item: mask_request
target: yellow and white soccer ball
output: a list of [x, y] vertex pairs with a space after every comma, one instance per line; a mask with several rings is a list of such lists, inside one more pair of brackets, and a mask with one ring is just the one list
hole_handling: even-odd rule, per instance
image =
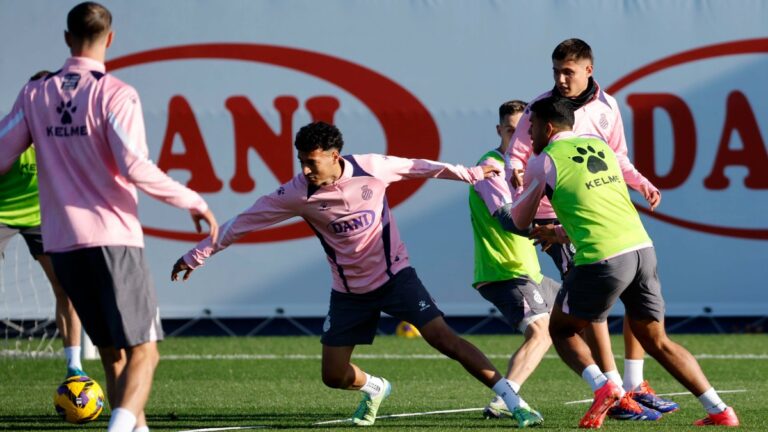
[[54, 395], [54, 405], [57, 412], [64, 420], [70, 423], [79, 424], [86, 423], [94, 420], [99, 416], [103, 409], [104, 405], [104, 394], [101, 388], [97, 382], [89, 377], [85, 376], [73, 376], [67, 378], [57, 389]]
[[422, 337], [419, 331], [414, 325], [409, 323], [404, 320], [397, 325], [396, 330], [396, 335], [400, 337], [409, 338], [413, 338]]

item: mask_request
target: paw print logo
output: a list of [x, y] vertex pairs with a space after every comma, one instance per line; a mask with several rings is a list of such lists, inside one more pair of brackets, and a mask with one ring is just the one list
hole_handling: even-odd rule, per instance
[[596, 152], [592, 146], [587, 145], [587, 149], [576, 147], [577, 152], [580, 154], [571, 158], [574, 162], [580, 163], [584, 163], [586, 157], [587, 168], [591, 173], [595, 174], [599, 172], [608, 170], [608, 165], [604, 162], [605, 156], [603, 151]]
[[72, 118], [71, 114], [76, 112], [77, 107], [72, 105], [72, 100], [66, 102], [66, 103], [62, 100], [56, 110], [61, 116], [60, 122], [64, 125], [72, 123]]

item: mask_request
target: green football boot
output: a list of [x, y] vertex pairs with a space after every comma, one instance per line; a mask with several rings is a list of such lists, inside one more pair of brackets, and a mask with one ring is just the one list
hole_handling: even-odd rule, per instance
[[391, 384], [386, 379], [381, 378], [384, 383], [384, 388], [377, 396], [373, 397], [367, 394], [364, 394], [363, 398], [354, 414], [352, 418], [353, 422], [358, 426], [370, 426], [375, 423], [377, 412], [381, 404], [391, 393]]

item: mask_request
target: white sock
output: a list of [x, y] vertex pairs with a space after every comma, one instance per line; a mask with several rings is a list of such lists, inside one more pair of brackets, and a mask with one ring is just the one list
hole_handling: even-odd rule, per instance
[[622, 387], [622, 380], [621, 376], [616, 369], [611, 371], [608, 371], [603, 373], [606, 377], [607, 378], [615, 384], [616, 384], [619, 389], [621, 389], [621, 396], [623, 397], [625, 393], [626, 393]]
[[710, 414], [717, 414], [722, 412], [726, 410], [727, 406], [721, 399], [713, 387], [709, 389], [701, 395], [698, 398], [700, 402], [706, 411]]
[[385, 385], [382, 379], [365, 373], [366, 377], [366, 382], [360, 389], [360, 391], [364, 392], [373, 397], [377, 396], [380, 392], [384, 390]]
[[133, 432], [148, 432], [150, 431], [149, 427], [145, 425], [146, 426], [136, 427], [133, 430]]
[[108, 432], [132, 432], [137, 420], [135, 415], [129, 410], [122, 408], [117, 408], [111, 411], [111, 416], [108, 427]]
[[67, 364], [67, 368], [82, 369], [81, 358], [81, 346], [70, 346], [68, 347], [64, 347], [64, 352], [66, 359]]
[[492, 389], [505, 403], [508, 409], [508, 410], [512, 411], [515, 407], [521, 406], [521, 402], [524, 403], [517, 393], [513, 388], [510, 382], [506, 379], [502, 378], [494, 385]]
[[519, 394], [521, 386], [521, 385], [514, 381], [508, 379], [507, 381], [512, 388], [514, 392]]
[[596, 364], [592, 364], [585, 368], [581, 375], [584, 380], [588, 383], [594, 392], [605, 384], [609, 379], [601, 372], [599, 368]]
[[629, 392], [637, 390], [643, 381], [643, 372], [644, 360], [642, 359], [634, 360], [636, 359], [624, 359], [624, 372], [623, 389]]

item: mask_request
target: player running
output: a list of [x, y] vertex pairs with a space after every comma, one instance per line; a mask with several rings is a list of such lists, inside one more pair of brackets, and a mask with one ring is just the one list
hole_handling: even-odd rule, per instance
[[[70, 300], [56, 278], [50, 258], [44, 251], [41, 229], [40, 207], [38, 193], [37, 169], [34, 146], [30, 146], [13, 164], [9, 171], [0, 177], [0, 258], [14, 234], [20, 234], [25, 241], [32, 257], [39, 263], [52, 287], [55, 298], [55, 308], [56, 326], [62, 338], [67, 369], [66, 376], [85, 376], [81, 362], [81, 325], [80, 320]], [[33, 79], [40, 79], [42, 75], [33, 77]]]
[[[623, 178], [627, 185], [640, 192], [648, 202], [652, 211], [660, 203], [661, 195], [657, 188], [633, 167], [627, 156], [627, 147], [621, 115], [615, 99], [604, 91], [593, 78], [593, 55], [590, 45], [579, 39], [569, 39], [560, 43], [552, 52], [552, 61], [555, 87], [534, 100], [550, 96], [562, 97], [575, 113], [574, 132], [579, 135], [597, 137], [608, 143], [617, 157]], [[625, 319], [624, 326], [625, 353], [623, 382], [618, 372], [611, 348], [609, 335], [606, 323], [593, 323], [584, 335], [591, 343], [601, 365], [607, 375], [622, 388], [623, 397], [620, 404], [612, 409], [608, 416], [621, 420], [656, 420], [661, 417], [659, 413], [667, 413], [678, 409], [678, 404], [658, 396], [643, 378], [644, 352]], [[532, 143], [528, 131], [530, 124], [530, 112], [525, 112], [509, 146], [509, 158], [513, 173], [511, 180], [514, 186], [520, 186], [522, 173], [532, 153]], [[552, 244], [547, 251], [563, 277], [572, 265], [574, 251], [572, 243]], [[535, 218], [536, 225], [558, 224], [557, 219], [548, 199], [544, 197]]]
[[333, 125], [317, 121], [302, 127], [297, 133], [295, 143], [302, 172], [270, 194], [261, 197], [248, 209], [224, 224], [219, 239], [206, 238], [177, 261], [172, 271], [172, 279], [177, 280], [180, 272], [184, 272], [184, 280], [210, 256], [225, 249], [244, 235], [294, 217], [302, 217], [316, 234], [326, 254], [333, 278], [329, 311], [323, 327], [322, 344], [322, 379], [327, 387], [363, 391], [363, 398], [353, 417], [354, 424], [365, 426], [374, 424], [379, 406], [390, 395], [391, 385], [385, 378], [369, 375], [350, 361], [355, 345], [373, 343], [381, 311], [415, 325], [429, 344], [450, 358], [459, 362], [467, 371], [514, 407], [514, 392], [508, 382], [476, 347], [456, 335], [443, 319], [443, 315], [409, 263], [409, 257], [384, 194], [391, 183], [411, 178], [440, 178], [474, 183], [501, 172], [494, 166], [468, 168], [433, 161], [372, 154], [339, 156], [344, 144], [341, 132]]
[[696, 360], [688, 351], [668, 338], [664, 328], [664, 306], [653, 245], [629, 197], [619, 161], [610, 147], [598, 138], [577, 136], [573, 131], [574, 117], [570, 104], [564, 98], [549, 97], [538, 100], [530, 108], [530, 134], [535, 156], [525, 172], [525, 188], [516, 195], [512, 215], [516, 226], [521, 229], [529, 226], [535, 217], [542, 197], [547, 195], [565, 233], [575, 245], [574, 267], [567, 274], [553, 310], [550, 325], [550, 334], [560, 357], [593, 388], [595, 395], [593, 404], [580, 422], [580, 427], [599, 428], [608, 410], [621, 396], [620, 387], [602, 373], [579, 334], [591, 322], [604, 322], [615, 301], [620, 298], [626, 310], [628, 322], [641, 344], [669, 373], [698, 398], [709, 415], [693, 424], [739, 426], [739, 421], [733, 409], [725, 405], [708, 381]]
[[99, 3], [85, 2], [74, 7], [68, 14], [65, 39], [72, 55], [60, 70], [24, 86], [9, 114], [0, 121], [0, 173], [6, 172], [21, 153], [35, 141], [37, 154], [42, 229], [45, 251], [50, 254], [56, 275], [82, 320], [82, 324], [99, 351], [106, 376], [107, 392], [112, 410], [108, 431], [113, 432], [148, 432], [144, 411], [159, 358], [156, 344], [163, 336], [154, 288], [143, 254], [143, 235], [137, 212], [137, 188], [157, 199], [190, 211], [198, 229], [200, 220], [207, 221], [215, 238], [217, 224], [205, 201], [196, 193], [171, 179], [149, 160], [141, 106], [136, 90], [105, 72], [104, 59], [113, 39], [111, 13]]
[[[513, 417], [521, 428], [541, 424], [543, 419], [540, 413], [532, 408], [519, 396], [520, 388], [535, 369], [551, 345], [548, 329], [549, 316], [559, 284], [541, 274], [536, 251], [526, 232], [523, 237], [512, 232], [518, 232], [509, 214], [512, 198], [507, 182], [501, 177], [492, 177], [476, 183], [469, 189], [469, 203], [474, 239], [475, 260], [474, 281], [473, 285], [484, 298], [496, 306], [509, 324], [523, 333], [526, 339], [510, 359], [506, 377], [515, 392], [516, 405], [508, 406], [497, 395], [484, 410], [484, 416], [488, 418]], [[495, 167], [500, 170], [504, 170], [504, 157], [512, 135], [526, 106], [523, 101], [509, 101], [499, 106], [499, 123], [496, 128], [501, 140], [499, 147], [486, 153], [479, 161], [478, 165]]]

